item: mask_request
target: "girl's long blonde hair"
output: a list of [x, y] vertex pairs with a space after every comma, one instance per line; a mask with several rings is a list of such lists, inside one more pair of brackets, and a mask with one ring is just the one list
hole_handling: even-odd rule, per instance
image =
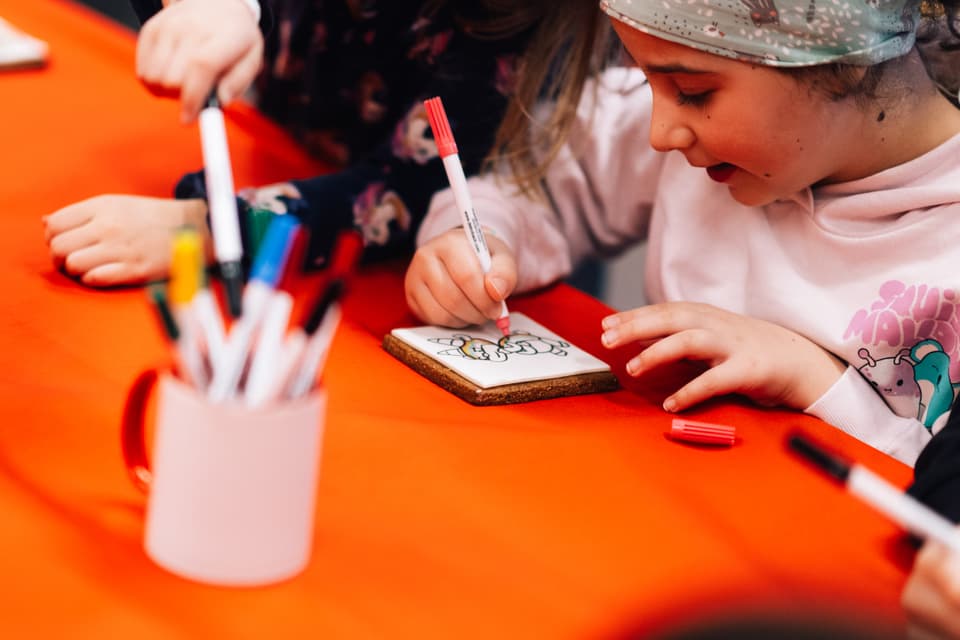
[[[598, 0], [529, 0], [523, 3], [512, 0], [478, 0], [464, 4], [453, 0], [430, 0], [433, 10], [449, 4], [457, 15], [457, 5], [470, 4], [474, 11], [482, 9], [482, 19], [459, 18], [464, 29], [479, 38], [504, 38], [530, 32], [529, 43], [519, 63], [518, 79], [485, 164], [485, 169], [504, 163], [509, 167], [511, 180], [525, 196], [540, 196], [540, 183], [549, 164], [561, 147], [571, 127], [586, 80], [617, 57], [622, 50], [607, 19], [600, 10]], [[534, 121], [532, 113], [537, 103], [548, 103], [548, 117]]]

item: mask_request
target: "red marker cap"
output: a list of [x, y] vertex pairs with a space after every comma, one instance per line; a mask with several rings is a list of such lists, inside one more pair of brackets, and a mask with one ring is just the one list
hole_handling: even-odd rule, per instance
[[672, 422], [671, 437], [677, 440], [689, 442], [730, 446], [734, 444], [736, 431], [735, 427], [705, 422], [688, 420], [676, 417]]
[[441, 159], [457, 152], [457, 147], [442, 103], [439, 97], [427, 99], [424, 103], [431, 128]]
[[302, 279], [309, 240], [309, 230], [301, 225], [295, 230], [286, 266], [278, 288], [284, 289], [288, 291], [294, 291], [298, 282]]
[[364, 241], [362, 233], [356, 230], [346, 230], [340, 232], [336, 240], [335, 245], [331, 253], [329, 266], [332, 277], [344, 277], [352, 274], [360, 260], [361, 254], [364, 247]]

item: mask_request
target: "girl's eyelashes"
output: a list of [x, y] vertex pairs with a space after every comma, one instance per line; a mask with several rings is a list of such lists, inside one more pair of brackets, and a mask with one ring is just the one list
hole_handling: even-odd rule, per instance
[[682, 91], [677, 91], [677, 104], [681, 106], [702, 106], [706, 104], [712, 92], [710, 91], [705, 91], [700, 93], [692, 94], [685, 93]]

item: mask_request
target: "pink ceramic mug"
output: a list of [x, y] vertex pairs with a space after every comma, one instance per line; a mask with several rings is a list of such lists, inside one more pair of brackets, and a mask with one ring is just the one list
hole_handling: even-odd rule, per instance
[[[254, 409], [232, 402], [215, 404], [170, 374], [150, 369], [139, 376], [130, 390], [123, 416], [122, 442], [125, 461], [134, 482], [148, 493], [144, 546], [149, 557], [162, 567], [187, 579], [227, 586], [257, 586], [291, 578], [306, 568], [311, 552], [325, 394], [319, 390], [303, 398]], [[159, 380], [157, 413], [152, 462], [148, 460], [144, 426], [147, 400]]]

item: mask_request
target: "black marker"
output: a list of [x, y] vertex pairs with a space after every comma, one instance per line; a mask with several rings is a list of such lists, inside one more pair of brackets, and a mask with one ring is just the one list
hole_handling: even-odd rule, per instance
[[934, 540], [960, 555], [960, 533], [952, 522], [861, 465], [849, 462], [825, 450], [803, 435], [795, 434], [788, 437], [788, 448], [846, 487], [851, 493], [913, 534], [921, 538]]
[[241, 263], [243, 251], [224, 120], [219, 102], [214, 91], [207, 100], [205, 108], [200, 113], [199, 119], [211, 229], [215, 255], [224, 282], [228, 308], [232, 317], [236, 318], [242, 314], [243, 272]]

